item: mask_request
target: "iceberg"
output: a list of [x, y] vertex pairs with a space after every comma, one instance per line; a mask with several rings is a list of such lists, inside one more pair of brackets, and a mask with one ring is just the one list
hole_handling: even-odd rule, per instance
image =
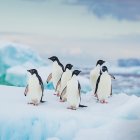
[[16, 66], [9, 68], [6, 72], [6, 74], [5, 81], [9, 83], [14, 86], [26, 86], [27, 84], [27, 69], [25, 67], [21, 66]]
[[0, 43], [0, 68], [1, 68], [0, 72], [0, 76], [4, 74], [5, 74], [5, 73], [7, 69], [12, 67], [15, 66], [19, 65], [23, 65], [23, 64], [28, 62], [36, 66], [40, 66], [46, 64], [42, 58], [35, 52], [27, 46], [21, 44], [9, 43]]
[[90, 81], [89, 79], [83, 76], [78, 76], [78, 79], [80, 83], [81, 87], [81, 91], [84, 93], [86, 93], [92, 90], [91, 88]]
[[5, 81], [11, 84], [12, 85], [16, 86], [25, 87], [27, 84], [28, 77], [28, 73], [27, 70], [30, 69], [34, 68], [38, 70], [38, 72], [41, 77], [46, 88], [48, 87], [49, 89], [53, 89], [52, 85], [53, 87], [52, 83], [49, 83], [47, 86], [46, 79], [47, 81], [47, 76], [50, 74], [51, 70], [51, 66], [36, 67], [33, 65], [29, 63], [25, 63], [24, 65], [15, 66], [8, 69], [7, 68], [6, 74]]
[[26, 98], [23, 93], [25, 88], [21, 87], [0, 86], [0, 133], [0, 139], [3, 140], [50, 140], [84, 140], [88, 138], [90, 140], [96, 139], [99, 140], [121, 140], [125, 139], [130, 140], [140, 140], [140, 134], [139, 132], [140, 128], [140, 110], [138, 109], [140, 105], [140, 98], [135, 96], [129, 96], [123, 93], [113, 95], [112, 97], [108, 99], [109, 104], [101, 104], [97, 102], [90, 92], [86, 94], [82, 94], [81, 99], [81, 104], [87, 105], [87, 108], [80, 108], [75, 111], [67, 109], [67, 102], [61, 104], [58, 97], [52, 94], [53, 90], [45, 90], [44, 97], [48, 101], [37, 106], [28, 105]]

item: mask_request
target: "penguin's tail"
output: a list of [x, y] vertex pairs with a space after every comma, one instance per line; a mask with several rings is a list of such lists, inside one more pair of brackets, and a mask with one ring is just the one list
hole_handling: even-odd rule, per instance
[[40, 100], [41, 103], [45, 103], [47, 101]]
[[83, 105], [79, 104], [79, 107], [89, 107], [84, 105]]

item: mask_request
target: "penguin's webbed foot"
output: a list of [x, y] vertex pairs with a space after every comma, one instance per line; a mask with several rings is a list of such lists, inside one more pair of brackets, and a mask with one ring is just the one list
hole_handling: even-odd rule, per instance
[[65, 102], [65, 101], [60, 99], [60, 102]]
[[34, 103], [29, 102], [26, 104], [30, 104], [30, 105]]
[[58, 98], [59, 96], [60, 98], [60, 94], [59, 93], [56, 94]]
[[100, 100], [100, 103], [105, 104], [109, 103], [108, 102], [104, 100]]
[[71, 105], [70, 107], [67, 107], [67, 109], [72, 109]]
[[35, 104], [35, 103], [32, 105], [37, 106], [40, 104]]
[[71, 107], [67, 107], [67, 109], [76, 110], [76, 107], [75, 107], [69, 106]]

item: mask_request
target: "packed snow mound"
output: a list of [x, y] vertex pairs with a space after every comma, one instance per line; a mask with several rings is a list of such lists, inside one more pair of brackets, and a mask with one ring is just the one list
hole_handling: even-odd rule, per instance
[[28, 62], [31, 63], [36, 66], [40, 65], [44, 65], [45, 63], [37, 53], [32, 50], [27, 46], [19, 44], [9, 43], [0, 43], [0, 66], [1, 70], [0, 71], [0, 75], [4, 74], [7, 69], [8, 68], [19, 65], [21, 65]]
[[32, 140], [84, 140], [88, 138], [90, 140], [96, 139], [97, 140], [139, 140], [140, 136], [139, 129], [140, 131], [140, 110], [138, 109], [140, 105], [140, 98], [133, 96], [128, 96], [124, 94], [113, 95], [112, 97], [108, 99], [109, 104], [101, 104], [96, 101], [94, 97], [90, 93], [86, 94], [82, 94], [81, 104], [88, 105], [88, 108], [80, 108], [75, 111], [66, 109], [68, 105], [65, 103], [60, 103], [59, 98], [53, 95], [53, 91], [45, 90], [44, 97], [47, 101], [46, 103], [36, 106], [28, 105], [26, 98], [23, 93], [25, 88], [13, 87], [4, 86], [0, 86], [0, 132], [0, 139], [3, 140], [27, 140], [25, 139]]

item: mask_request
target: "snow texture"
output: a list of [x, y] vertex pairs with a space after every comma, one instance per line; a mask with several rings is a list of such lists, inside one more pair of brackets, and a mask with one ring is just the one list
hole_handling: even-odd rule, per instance
[[29, 63], [34, 65], [35, 66], [40, 66], [45, 64], [45, 63], [41, 57], [35, 52], [32, 50], [27, 46], [21, 44], [9, 43], [0, 43], [0, 69], [1, 67], [0, 75], [5, 74], [6, 70], [9, 68], [14, 67], [12, 66], [22, 65], [28, 62]]
[[90, 93], [86, 94], [82, 94], [82, 100], [81, 104], [88, 105], [88, 108], [80, 108], [75, 111], [66, 109], [67, 107], [67, 103], [60, 103], [58, 97], [53, 96], [54, 90], [45, 90], [45, 95], [44, 99], [48, 101], [38, 106], [27, 105], [27, 100], [23, 93], [24, 93], [24, 88], [16, 87], [0, 86], [0, 140], [84, 140], [86, 139], [91, 140], [95, 139], [96, 140], [140, 140], [140, 98], [135, 96], [129, 96], [125, 94], [121, 94], [115, 95], [108, 99], [109, 104], [101, 104], [96, 101], [94, 97]]

